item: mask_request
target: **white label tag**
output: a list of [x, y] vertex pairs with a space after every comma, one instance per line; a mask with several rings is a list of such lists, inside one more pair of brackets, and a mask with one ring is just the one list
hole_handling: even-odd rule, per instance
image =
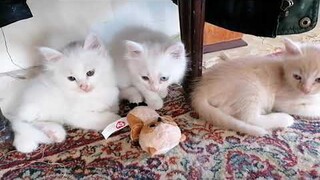
[[102, 134], [106, 140], [112, 133], [113, 133], [122, 129], [127, 126], [128, 126], [127, 118], [125, 117], [122, 118], [108, 125], [102, 132]]

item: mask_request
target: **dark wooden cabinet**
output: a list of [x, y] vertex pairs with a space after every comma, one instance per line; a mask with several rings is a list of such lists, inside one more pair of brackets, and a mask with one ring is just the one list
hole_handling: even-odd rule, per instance
[[178, 0], [179, 14], [180, 25], [181, 37], [183, 43], [185, 44], [187, 56], [189, 58], [189, 62], [186, 77], [183, 84], [184, 88], [187, 93], [191, 91], [192, 87], [192, 83], [194, 79], [201, 76], [202, 72], [202, 67], [203, 45], [203, 34], [205, 18], [205, 0]]

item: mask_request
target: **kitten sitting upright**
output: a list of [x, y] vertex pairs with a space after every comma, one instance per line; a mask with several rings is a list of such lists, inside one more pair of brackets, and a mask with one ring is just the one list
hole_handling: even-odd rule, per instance
[[92, 29], [103, 38], [106, 45], [114, 62], [118, 86], [120, 90], [120, 98], [129, 100], [132, 103], [138, 103], [144, 101], [153, 109], [158, 109], [162, 108], [163, 104], [162, 98], [166, 97], [168, 92], [168, 86], [174, 83], [180, 83], [184, 76], [186, 70], [187, 60], [185, 56], [185, 51], [184, 46], [180, 41], [174, 40], [164, 33], [156, 29], [153, 24], [154, 20], [150, 18], [151, 16], [140, 8], [135, 6], [124, 7], [117, 10], [114, 15], [115, 19], [110, 21], [106, 24], [98, 26]]
[[66, 133], [62, 125], [66, 124], [74, 127], [86, 129], [101, 130], [120, 116], [115, 114], [118, 108], [118, 96], [119, 92], [116, 84], [112, 62], [102, 44], [95, 35], [89, 34], [84, 43], [72, 43], [62, 50], [61, 52], [50, 48], [43, 47], [39, 49], [46, 61], [44, 64], [45, 68], [44, 72], [34, 79], [31, 80], [23, 91], [21, 97], [17, 99], [18, 103], [18, 107], [10, 112], [10, 118], [15, 135], [13, 143], [17, 150], [24, 153], [31, 152], [37, 148], [40, 143], [44, 143], [63, 142], [66, 136]]
[[145, 27], [133, 26], [129, 26], [118, 33], [117, 33], [110, 44], [110, 54], [114, 61], [118, 82], [118, 86], [120, 89], [120, 98], [129, 100], [130, 102], [137, 103], [142, 102], [144, 99], [150, 108], [157, 109], [162, 108], [163, 104], [162, 98], [166, 97], [168, 92], [168, 86], [174, 83], [179, 83], [184, 76], [186, 65], [186, 60], [184, 47], [182, 43], [173, 41], [166, 35], [160, 32], [155, 31]]
[[320, 116], [320, 46], [308, 44], [302, 45], [298, 45], [286, 39], [285, 44], [286, 50], [283, 55], [277, 56], [252, 57], [234, 60], [216, 65], [211, 71], [205, 74], [197, 84], [192, 95], [192, 105], [202, 118], [213, 123], [218, 126], [249, 134], [259, 136], [267, 134], [267, 130], [277, 128], [284, 128], [293, 124], [294, 120], [289, 114], [308, 116]]

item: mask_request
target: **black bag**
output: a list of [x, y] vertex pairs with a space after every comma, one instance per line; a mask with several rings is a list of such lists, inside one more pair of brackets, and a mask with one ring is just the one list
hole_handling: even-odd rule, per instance
[[[279, 35], [303, 33], [312, 29], [316, 26], [318, 17], [319, 0], [206, 0], [206, 9], [205, 18], [206, 22], [231, 30], [258, 36], [273, 37]], [[178, 0], [172, 0], [176, 3]]]
[[26, 0], [0, 0], [0, 27], [2, 27], [20, 20], [25, 19], [32, 17], [32, 14], [27, 4], [26, 5]]

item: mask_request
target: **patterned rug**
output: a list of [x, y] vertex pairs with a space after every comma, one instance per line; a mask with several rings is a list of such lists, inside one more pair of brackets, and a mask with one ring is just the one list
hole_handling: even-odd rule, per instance
[[[29, 179], [126, 179], [130, 178], [139, 179], [320, 179], [320, 123], [315, 121], [296, 120], [293, 126], [285, 130], [278, 130], [269, 135], [257, 138], [225, 130], [219, 129], [204, 121], [197, 119], [186, 102], [180, 87], [175, 86], [171, 88], [170, 92], [163, 109], [159, 113], [174, 116], [178, 124], [188, 139], [164, 155], [150, 157], [140, 149], [138, 145], [131, 142], [129, 136], [129, 128], [124, 129], [114, 135], [110, 139], [106, 140], [97, 132], [68, 128], [68, 137], [64, 143], [51, 145], [42, 145], [36, 152], [28, 154], [17, 153], [13, 148], [1, 149], [0, 154], [0, 179], [12, 179], [16, 178]], [[123, 115], [130, 109], [126, 106], [122, 106]]]

